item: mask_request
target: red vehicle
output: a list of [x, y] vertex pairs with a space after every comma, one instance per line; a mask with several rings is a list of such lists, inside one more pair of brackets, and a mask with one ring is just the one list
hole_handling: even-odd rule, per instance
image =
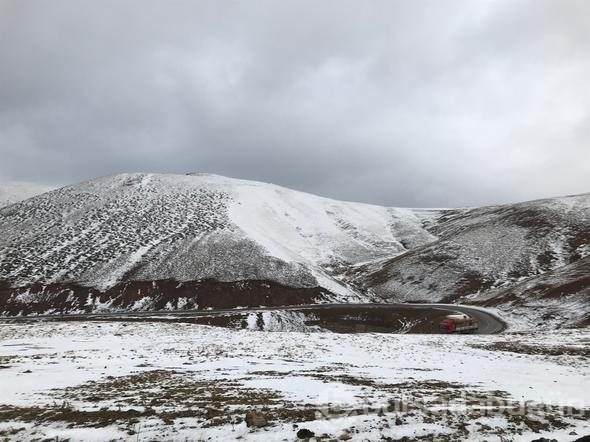
[[444, 320], [440, 323], [439, 327], [439, 331], [444, 334], [459, 333], [474, 333], [478, 328], [478, 322], [473, 318], [465, 314], [453, 314], [451, 315], [447, 315]]

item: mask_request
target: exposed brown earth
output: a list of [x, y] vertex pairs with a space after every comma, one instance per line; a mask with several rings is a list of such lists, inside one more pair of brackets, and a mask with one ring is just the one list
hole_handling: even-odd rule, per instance
[[502, 351], [522, 354], [552, 356], [562, 356], [567, 355], [572, 356], [576, 356], [584, 358], [590, 357], [590, 349], [585, 347], [561, 345], [551, 346], [547, 346], [531, 345], [519, 342], [496, 342], [496, 343], [484, 345], [474, 345], [475, 348], [481, 348], [493, 351]]
[[331, 293], [321, 287], [307, 288], [297, 288], [289, 287], [270, 281], [255, 281], [223, 282], [212, 280], [181, 282], [170, 280], [136, 281], [121, 283], [105, 291], [80, 285], [55, 283], [44, 285], [39, 283], [24, 287], [12, 288], [6, 283], [0, 282], [0, 314], [7, 316], [38, 314], [63, 314], [73, 312], [90, 313], [100, 309], [113, 311], [130, 309], [136, 303], [141, 302], [140, 310], [206, 309], [211, 308], [219, 309], [240, 307], [281, 306], [312, 304], [326, 299]]

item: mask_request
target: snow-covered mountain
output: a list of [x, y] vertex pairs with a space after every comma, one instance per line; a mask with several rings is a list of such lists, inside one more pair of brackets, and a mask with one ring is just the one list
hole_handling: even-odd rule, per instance
[[28, 182], [10, 181], [0, 181], [0, 208], [11, 204], [25, 200], [32, 197], [49, 191], [53, 189], [51, 187]]
[[5, 208], [0, 213], [0, 280], [12, 287], [28, 287], [32, 284], [73, 284], [96, 288], [103, 292], [127, 282], [173, 280], [186, 283], [204, 280], [224, 282], [247, 281], [271, 281], [287, 287], [304, 288], [322, 287], [328, 299], [355, 300], [363, 297], [334, 277], [342, 269], [354, 264], [391, 257], [437, 239], [422, 226], [432, 213], [336, 201], [272, 185], [209, 175], [175, 175], [125, 174], [95, 180], [63, 188]]
[[511, 205], [487, 207], [443, 214], [430, 230], [439, 240], [418, 247], [399, 256], [355, 268], [349, 272], [349, 277], [362, 291], [370, 291], [383, 300], [390, 301], [412, 300], [480, 304], [499, 307], [504, 313], [512, 313], [547, 324], [588, 324], [590, 316], [590, 194], [535, 201]]
[[339, 301], [355, 302], [371, 300], [460, 302], [493, 306], [503, 311], [532, 311], [531, 319], [538, 322], [544, 315], [554, 326], [583, 324], [589, 317], [590, 194], [510, 205], [464, 210], [425, 210], [392, 208], [332, 200], [273, 185], [209, 175], [122, 174], [65, 187], [0, 209], [0, 310], [7, 313], [107, 309], [143, 309], [238, 306]]

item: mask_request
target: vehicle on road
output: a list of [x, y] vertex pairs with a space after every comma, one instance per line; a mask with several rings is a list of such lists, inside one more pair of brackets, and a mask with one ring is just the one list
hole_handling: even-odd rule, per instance
[[450, 315], [447, 315], [439, 325], [439, 331], [444, 334], [461, 333], [473, 333], [477, 330], [479, 326], [477, 320], [470, 316], [465, 314], [454, 314]]

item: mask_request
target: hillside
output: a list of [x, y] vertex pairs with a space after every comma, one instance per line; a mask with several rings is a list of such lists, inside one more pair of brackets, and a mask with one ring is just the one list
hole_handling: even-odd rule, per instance
[[[423, 222], [431, 213], [335, 201], [268, 184], [237, 180], [211, 175], [170, 175], [124, 174], [69, 186], [0, 210], [0, 279], [4, 285], [4, 296], [26, 301], [43, 299], [43, 309], [60, 295], [60, 306], [83, 308], [85, 304], [128, 307], [143, 299], [145, 281], [174, 281], [207, 287], [207, 293], [216, 282], [240, 284], [244, 281], [271, 281], [284, 287], [301, 288], [318, 288], [318, 295], [304, 301], [341, 300], [357, 300], [363, 297], [331, 276], [349, 265], [390, 257], [435, 240], [434, 236], [424, 229]], [[83, 287], [97, 289], [90, 292], [91, 301], [87, 302]], [[174, 284], [179, 297], [186, 297], [186, 290]], [[32, 289], [35, 296], [23, 296]], [[251, 302], [245, 294], [243, 304]]]
[[550, 327], [589, 325], [590, 194], [507, 205], [459, 210], [425, 210], [392, 208], [332, 200], [273, 185], [209, 175], [123, 174], [69, 186], [0, 209], [0, 311], [6, 314], [108, 310], [143, 310], [276, 305], [328, 302], [435, 302], [472, 304], [492, 307], [524, 328], [541, 322]]
[[347, 274], [361, 290], [371, 292], [378, 298], [388, 302], [412, 300], [494, 305], [506, 314], [520, 312], [521, 319], [531, 316], [531, 321], [549, 321], [558, 324], [583, 324], [588, 322], [590, 286], [590, 262], [587, 258], [590, 254], [590, 194], [535, 201], [512, 205], [479, 208], [455, 213], [449, 211], [429, 229], [439, 239], [391, 259], [354, 268]]
[[10, 181], [0, 181], [0, 208], [18, 202], [25, 200], [32, 197], [52, 190], [51, 187], [28, 182]]

